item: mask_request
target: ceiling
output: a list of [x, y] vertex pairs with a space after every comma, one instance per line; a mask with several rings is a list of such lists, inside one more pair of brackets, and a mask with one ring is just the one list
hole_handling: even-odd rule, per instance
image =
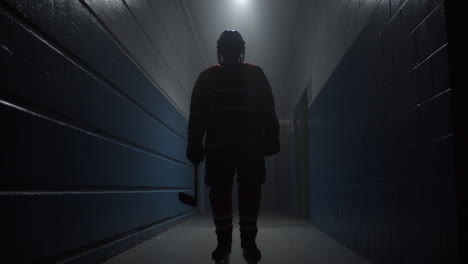
[[246, 57], [245, 61], [256, 64], [262, 67], [271, 83], [274, 92], [278, 89], [284, 77], [284, 72], [292, 49], [291, 40], [293, 37], [296, 20], [297, 8], [299, 0], [197, 0], [195, 1], [187, 1], [189, 7], [202, 45], [206, 55], [207, 55], [208, 65], [217, 64], [216, 53], [216, 41], [221, 33], [226, 29], [236, 29], [242, 34], [246, 44]]

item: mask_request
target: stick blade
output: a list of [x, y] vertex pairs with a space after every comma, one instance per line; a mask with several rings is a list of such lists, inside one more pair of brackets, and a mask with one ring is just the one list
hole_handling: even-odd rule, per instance
[[197, 205], [197, 199], [185, 193], [180, 192], [178, 195], [179, 200], [183, 203], [193, 207], [196, 207]]

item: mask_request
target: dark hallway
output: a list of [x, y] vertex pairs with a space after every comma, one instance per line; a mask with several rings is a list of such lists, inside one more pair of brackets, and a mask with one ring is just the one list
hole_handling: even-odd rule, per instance
[[[452, 264], [463, 263], [461, 180], [466, 166], [462, 160], [466, 154], [460, 143], [466, 142], [461, 106], [465, 99], [454, 85], [452, 37], [449, 25], [451, 8], [446, 0], [59, 0], [0, 0], [0, 114], [2, 126], [0, 171], [1, 245], [0, 263], [214, 263], [210, 257], [217, 243], [209, 194], [211, 187], [205, 184], [206, 162], [200, 163], [196, 207], [184, 204], [177, 198], [181, 191], [194, 196], [194, 165], [185, 152], [190, 141], [189, 124], [194, 86], [203, 70], [218, 63], [217, 40], [225, 29], [238, 29], [245, 41], [245, 61], [260, 66], [270, 85], [279, 126], [280, 153], [265, 157], [266, 180], [262, 183], [257, 243], [263, 257], [259, 263], [310, 264], [399, 263]], [[233, 181], [233, 234], [231, 264], [244, 263], [239, 232], [238, 183]]]

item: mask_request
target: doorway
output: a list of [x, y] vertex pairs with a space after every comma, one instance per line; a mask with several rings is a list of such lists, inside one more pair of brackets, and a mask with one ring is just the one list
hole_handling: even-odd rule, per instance
[[294, 168], [293, 173], [293, 215], [299, 217], [309, 219], [309, 197], [308, 152], [308, 98], [307, 93], [308, 89], [306, 88], [294, 110], [293, 117], [293, 164]]

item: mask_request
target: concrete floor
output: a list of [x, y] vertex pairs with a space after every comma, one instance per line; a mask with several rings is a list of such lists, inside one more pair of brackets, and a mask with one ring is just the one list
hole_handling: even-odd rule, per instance
[[[271, 213], [261, 213], [258, 224], [259, 232], [257, 236], [257, 244], [262, 253], [262, 260], [258, 263], [279, 264], [310, 264], [314, 263], [325, 264], [366, 264], [370, 263], [338, 243], [312, 226], [307, 220]], [[197, 215], [192, 218], [157, 236], [105, 262], [109, 264], [153, 263], [175, 264], [184, 263], [214, 263], [211, 259], [211, 253], [216, 246], [216, 236], [214, 232], [214, 225], [210, 215]], [[234, 226], [233, 241], [230, 264], [237, 264], [246, 263], [243, 259], [241, 254], [238, 219], [238, 215], [235, 213], [233, 221]]]

